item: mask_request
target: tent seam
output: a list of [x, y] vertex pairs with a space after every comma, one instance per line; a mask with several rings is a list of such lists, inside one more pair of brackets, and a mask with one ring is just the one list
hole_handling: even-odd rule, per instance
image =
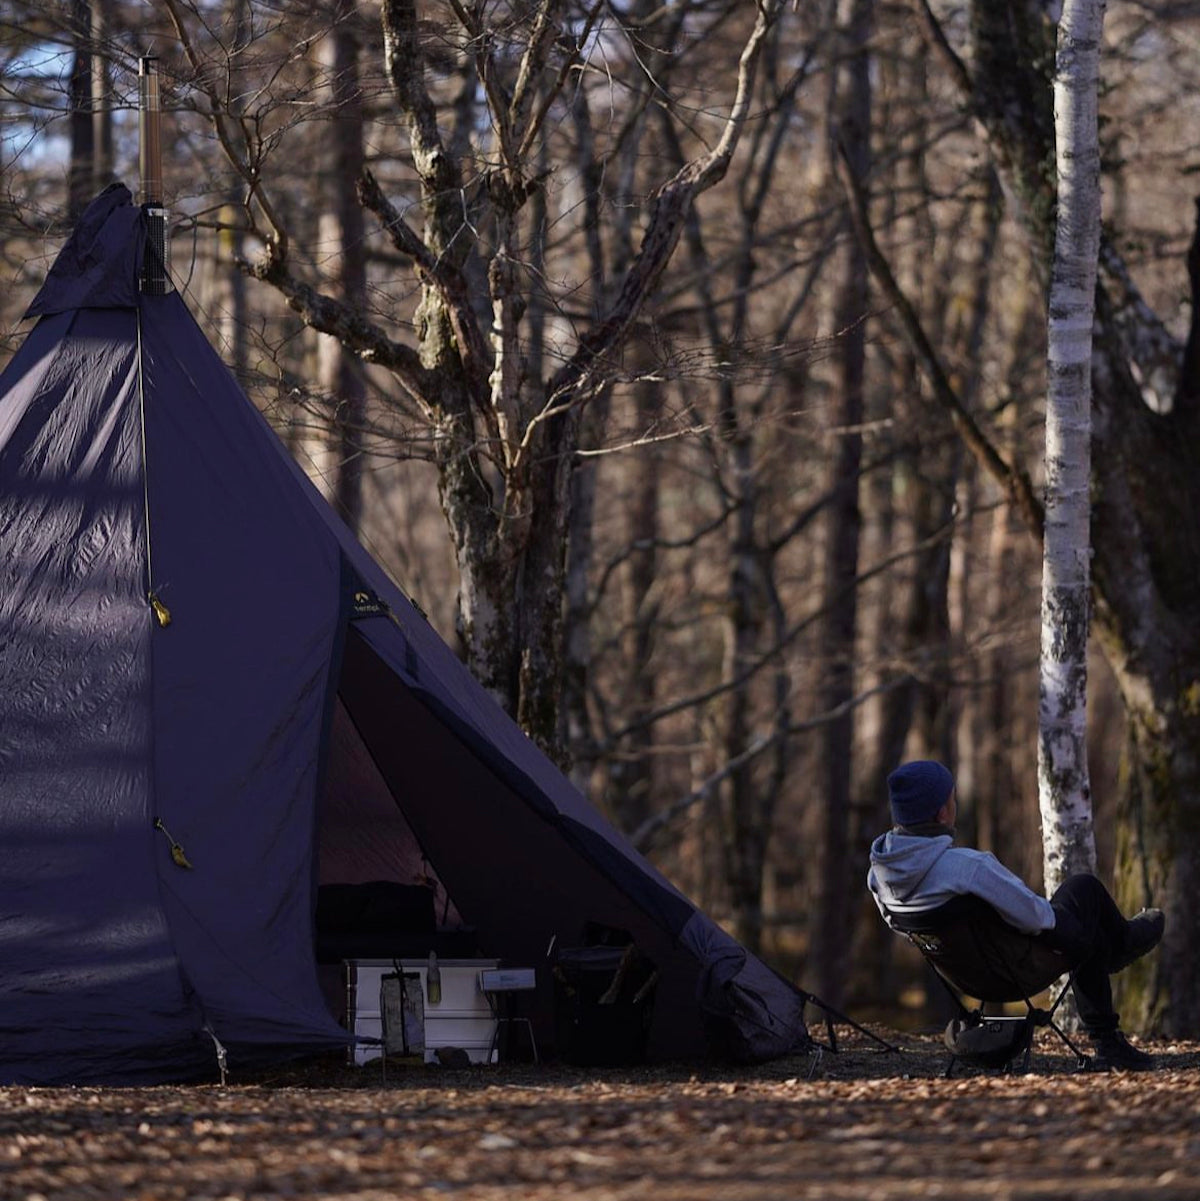
[[141, 448], [146, 559], [146, 594], [148, 601], [154, 596], [153, 579], [151, 527], [149, 488], [149, 474], [147, 446], [142, 325], [140, 305], [135, 311], [139, 416], [141, 436]]

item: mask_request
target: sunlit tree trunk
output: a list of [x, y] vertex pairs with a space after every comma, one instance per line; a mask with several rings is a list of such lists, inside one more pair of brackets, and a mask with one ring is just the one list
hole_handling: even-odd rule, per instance
[[[324, 51], [330, 103], [328, 205], [322, 219], [322, 244], [332, 257], [335, 292], [346, 304], [361, 309], [366, 305], [367, 276], [364, 214], [355, 192], [364, 164], [364, 113], [359, 77], [358, 0], [337, 0], [335, 20]], [[333, 475], [330, 485], [335, 506], [348, 525], [357, 531], [361, 524], [363, 508], [364, 440], [367, 393], [362, 364], [355, 355], [335, 339], [323, 338], [320, 344], [321, 385], [332, 405]]]
[[[237, 265], [244, 255], [243, 219], [240, 213], [240, 189], [232, 182], [226, 193], [226, 228], [219, 232], [219, 260], [216, 266], [220, 292], [219, 312], [222, 356], [236, 377], [245, 383], [248, 360], [247, 282], [244, 274]], [[241, 60], [251, 35], [249, 0], [229, 0], [229, 22], [232, 28], [229, 82], [230, 107], [239, 114], [243, 106], [244, 82]]]
[[1096, 870], [1095, 845], [1086, 749], [1087, 656], [1090, 610], [1091, 356], [1101, 208], [1098, 102], [1100, 45], [1104, 13], [1104, 0], [1067, 0], [1060, 23], [1054, 92], [1058, 205], [1049, 301], [1046, 437], [1046, 488], [1041, 630], [1038, 780], [1043, 829], [1044, 883], [1049, 894], [1071, 873]]

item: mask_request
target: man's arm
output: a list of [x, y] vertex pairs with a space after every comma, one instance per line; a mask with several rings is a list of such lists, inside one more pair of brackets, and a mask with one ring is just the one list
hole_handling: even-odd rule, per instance
[[1002, 865], [991, 853], [975, 852], [972, 857], [974, 868], [967, 891], [979, 896], [993, 906], [1008, 923], [1025, 933], [1035, 934], [1054, 928], [1055, 914], [1048, 900], [1034, 892], [1017, 876]]

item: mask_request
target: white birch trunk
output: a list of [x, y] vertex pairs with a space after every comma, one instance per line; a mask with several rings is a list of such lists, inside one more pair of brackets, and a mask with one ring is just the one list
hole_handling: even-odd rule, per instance
[[1048, 386], [1046, 432], [1046, 509], [1042, 591], [1038, 777], [1043, 836], [1045, 890], [1048, 895], [1072, 872], [1095, 871], [1095, 845], [1086, 750], [1087, 651], [1090, 616], [1091, 355], [1101, 210], [1098, 128], [1098, 80], [1105, 0], [1066, 0], [1059, 25], [1054, 94], [1058, 204], [1048, 323]]

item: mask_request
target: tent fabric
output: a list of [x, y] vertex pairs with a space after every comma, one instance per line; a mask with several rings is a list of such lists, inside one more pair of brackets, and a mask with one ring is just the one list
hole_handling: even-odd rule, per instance
[[[215, 1070], [214, 1038], [229, 1049], [230, 1063], [346, 1044], [318, 986], [313, 923], [319, 879], [375, 876], [382, 860], [361, 855], [364, 817], [391, 801], [403, 818], [380, 824], [380, 846], [408, 842], [393, 879], [427, 862], [487, 954], [524, 966], [543, 964], [550, 945], [567, 946], [589, 921], [626, 928], [661, 972], [650, 1049], [656, 1057], [701, 1054], [714, 1040], [744, 1058], [768, 1058], [806, 1045], [802, 994], [736, 945], [628, 844], [504, 714], [329, 508], [218, 359], [177, 294], [143, 295], [136, 284], [144, 232], [127, 190], [114, 185], [89, 207], [29, 312], [41, 317], [0, 379], [0, 842], [0, 1083], [75, 1083], [180, 1079]], [[543, 970], [535, 1004], [540, 1043], [552, 1039], [553, 993]], [[370, 791], [366, 801], [330, 795], [359, 781]]]
[[139, 300], [139, 278], [145, 247], [143, 215], [140, 210], [131, 204], [129, 191], [121, 184], [112, 184], [101, 193], [85, 212], [52, 266], [42, 287], [27, 311], [27, 317], [69, 312], [85, 308], [136, 308]]

